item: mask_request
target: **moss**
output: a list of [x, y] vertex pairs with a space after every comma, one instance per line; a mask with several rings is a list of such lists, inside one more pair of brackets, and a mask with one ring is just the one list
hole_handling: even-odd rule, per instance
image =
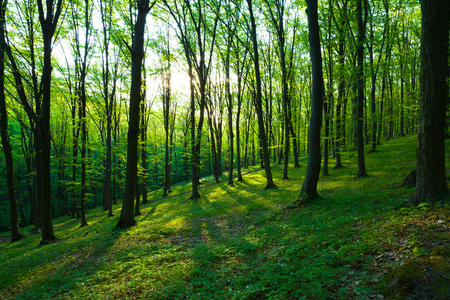
[[389, 281], [385, 288], [385, 296], [391, 299], [401, 299], [413, 293], [415, 287], [423, 280], [425, 268], [419, 265], [415, 262], [409, 262], [393, 270], [388, 276]]
[[[432, 299], [446, 299], [450, 293], [450, 286], [447, 279], [441, 276], [444, 274], [449, 274], [450, 270], [450, 264], [446, 259], [440, 256], [431, 256], [412, 261], [400, 266], [389, 273], [385, 279], [387, 283], [384, 287], [384, 295], [389, 299], [406, 299], [404, 298], [419, 299], [425, 298]], [[448, 247], [442, 246], [435, 248], [432, 253], [442, 253], [442, 251], [448, 251]]]
[[430, 254], [432, 256], [437, 256], [450, 257], [450, 247], [445, 245], [441, 245], [432, 250]]

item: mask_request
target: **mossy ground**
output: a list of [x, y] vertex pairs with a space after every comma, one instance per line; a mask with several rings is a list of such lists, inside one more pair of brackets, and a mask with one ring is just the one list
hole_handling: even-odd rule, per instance
[[[366, 164], [369, 177], [353, 179], [356, 173], [356, 156], [351, 152], [343, 153], [343, 169], [334, 170], [330, 167], [331, 176], [321, 177], [318, 190], [321, 198], [299, 209], [286, 209], [298, 197], [306, 167], [306, 156], [301, 159], [302, 168], [289, 169], [289, 180], [281, 180], [282, 166], [273, 167], [277, 189], [264, 190], [264, 171], [246, 174], [243, 181], [229, 187], [226, 182], [203, 189], [201, 198], [194, 202], [186, 195], [160, 200], [141, 207], [142, 214], [136, 218], [138, 225], [126, 230], [114, 230], [120, 210], [120, 205], [114, 207], [114, 217], [109, 218], [100, 210], [88, 211], [88, 227], [79, 228], [78, 222], [64, 216], [54, 221], [57, 242], [44, 246], [39, 246], [40, 235], [29, 235], [20, 242], [0, 244], [0, 298], [23, 299], [185, 299], [356, 299], [388, 297], [394, 298], [417, 292], [408, 288], [409, 282], [424, 284], [422, 291], [435, 298], [449, 296], [449, 281], [436, 273], [449, 277], [449, 199], [412, 208], [409, 203], [415, 189], [400, 187], [404, 177], [414, 168], [417, 136], [409, 136], [392, 140], [378, 147], [377, 151], [366, 156]], [[447, 141], [447, 163], [450, 162], [450, 141]], [[185, 186], [174, 190], [173, 195], [189, 189]], [[406, 272], [408, 278], [399, 278]]]

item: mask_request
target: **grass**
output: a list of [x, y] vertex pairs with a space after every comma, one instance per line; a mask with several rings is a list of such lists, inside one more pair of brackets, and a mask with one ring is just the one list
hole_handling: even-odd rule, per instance
[[[406, 294], [426, 292], [442, 299], [449, 295], [449, 284], [441, 275], [449, 274], [449, 201], [415, 207], [408, 205], [415, 189], [400, 187], [402, 180], [414, 168], [416, 141], [415, 135], [391, 140], [378, 147], [378, 151], [365, 156], [369, 177], [354, 179], [357, 168], [354, 152], [343, 153], [344, 169], [330, 170], [331, 176], [320, 177], [319, 192], [322, 198], [298, 210], [285, 209], [297, 198], [304, 176], [307, 158], [301, 157], [302, 168], [289, 169], [290, 180], [281, 180], [282, 166], [274, 166], [273, 170], [278, 190], [264, 190], [264, 171], [245, 174], [243, 182], [236, 182], [233, 187], [223, 183], [201, 189], [202, 197], [196, 201], [188, 200], [189, 194], [158, 201], [141, 207], [142, 215], [135, 217], [139, 225], [127, 230], [114, 230], [121, 206], [114, 206], [114, 217], [109, 218], [100, 209], [89, 211], [87, 227], [80, 228], [77, 222], [65, 216], [54, 221], [57, 242], [39, 247], [40, 235], [29, 235], [18, 243], [0, 243], [0, 298], [11, 299], [185, 299], [359, 299], [379, 297], [383, 294], [392, 299]], [[410, 287], [426, 276], [432, 282], [419, 291]], [[187, 191], [185, 185], [174, 189], [174, 195]], [[418, 276], [403, 276], [404, 272]], [[447, 165], [450, 160], [447, 149]]]

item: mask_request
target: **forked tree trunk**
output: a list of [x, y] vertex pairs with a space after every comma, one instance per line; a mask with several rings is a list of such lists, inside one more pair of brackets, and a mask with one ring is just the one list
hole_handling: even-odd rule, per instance
[[38, 0], [39, 19], [43, 37], [43, 45], [44, 49], [43, 56], [43, 69], [41, 82], [42, 86], [42, 111], [38, 125], [37, 130], [40, 130], [42, 147], [41, 150], [42, 155], [41, 160], [41, 173], [36, 175], [41, 177], [42, 183], [41, 215], [42, 221], [42, 237], [41, 244], [45, 244], [56, 239], [53, 232], [51, 204], [52, 200], [51, 181], [51, 144], [50, 121], [51, 91], [51, 81], [52, 65], [51, 61], [52, 49], [52, 42], [55, 31], [62, 7], [62, 0], [58, 0], [55, 11], [54, 0], [46, 0], [46, 12], [44, 12], [42, 0]]

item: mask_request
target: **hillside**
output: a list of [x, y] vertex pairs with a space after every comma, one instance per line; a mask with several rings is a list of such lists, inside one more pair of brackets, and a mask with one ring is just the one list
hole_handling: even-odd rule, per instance
[[[410, 207], [409, 202], [414, 192], [413, 188], [400, 187], [404, 178], [414, 167], [417, 136], [408, 136], [385, 142], [377, 151], [366, 156], [366, 164], [369, 177], [353, 180], [357, 168], [355, 152], [343, 152], [343, 169], [334, 170], [330, 167], [330, 176], [320, 178], [319, 193], [322, 198], [300, 209], [285, 209], [294, 201], [300, 190], [306, 167], [306, 155], [301, 158], [301, 168], [289, 168], [289, 180], [281, 181], [282, 165], [273, 167], [278, 190], [263, 190], [265, 172], [261, 171], [246, 174], [243, 181], [230, 186], [224, 182], [201, 189], [202, 197], [196, 201], [188, 200], [189, 195], [181, 195], [156, 201], [141, 207], [142, 214], [136, 218], [138, 225], [128, 230], [114, 230], [120, 211], [120, 204], [114, 207], [114, 217], [108, 218], [106, 213], [99, 209], [90, 211], [87, 215], [89, 226], [80, 228], [78, 221], [65, 216], [54, 221], [57, 242], [39, 247], [40, 236], [28, 234], [23, 240], [15, 243], [6, 242], [4, 237], [0, 245], [0, 299], [186, 299], [360, 299], [405, 298], [422, 299], [426, 297], [444, 299], [450, 295], [450, 243], [449, 202], [426, 203], [418, 207]], [[447, 168], [450, 169], [450, 140], [446, 140]], [[174, 189], [173, 195], [185, 192], [189, 188], [185, 186]]]

